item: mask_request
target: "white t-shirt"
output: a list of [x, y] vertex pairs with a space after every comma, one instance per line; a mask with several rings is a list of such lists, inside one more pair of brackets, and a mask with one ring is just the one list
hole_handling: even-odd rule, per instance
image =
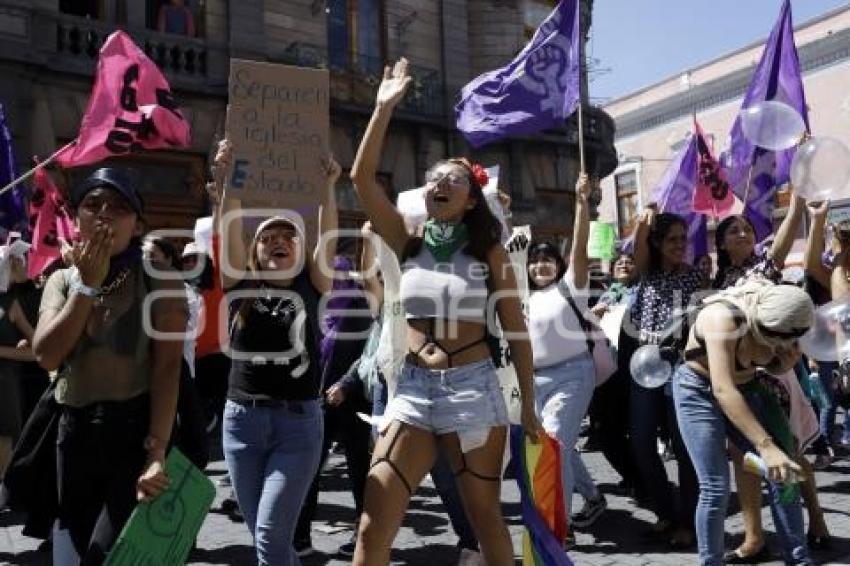
[[570, 266], [560, 282], [554, 283], [545, 289], [531, 292], [528, 303], [528, 320], [527, 324], [533, 353], [533, 364], [535, 368], [552, 366], [586, 352], [587, 348], [586, 337], [581, 325], [568, 301], [564, 297], [563, 293], [568, 290], [581, 313], [587, 313], [589, 280], [582, 289], [576, 289], [574, 272]]

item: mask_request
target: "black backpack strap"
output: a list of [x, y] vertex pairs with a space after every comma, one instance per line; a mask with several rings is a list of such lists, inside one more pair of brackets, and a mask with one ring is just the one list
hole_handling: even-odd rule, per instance
[[595, 344], [591, 337], [591, 333], [593, 330], [591, 323], [584, 317], [571, 294], [569, 289], [563, 280], [562, 280], [557, 283], [558, 289], [565, 300], [569, 303], [581, 327], [585, 334], [586, 344], [588, 349], [588, 353], [592, 354], [595, 348]]

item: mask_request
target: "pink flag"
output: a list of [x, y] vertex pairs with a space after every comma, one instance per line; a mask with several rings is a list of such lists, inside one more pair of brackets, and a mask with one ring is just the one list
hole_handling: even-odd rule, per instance
[[71, 145], [56, 158], [63, 167], [73, 167], [91, 164], [113, 156], [118, 156], [145, 149], [157, 149], [167, 147], [187, 147], [191, 142], [190, 125], [178, 108], [165, 78], [153, 61], [148, 58], [122, 30], [109, 35], [100, 52], [94, 88], [75, 143]]
[[38, 169], [34, 175], [33, 192], [30, 202], [30, 223], [32, 235], [32, 245], [29, 252], [28, 269], [28, 277], [31, 279], [41, 274], [47, 266], [60, 257], [61, 246], [59, 240], [61, 238], [69, 242], [73, 240], [76, 234], [76, 227], [65, 205], [64, 199], [47, 172], [43, 169]]
[[734, 203], [734, 197], [732, 191], [718, 162], [707, 143], [700, 125], [694, 120], [695, 131], [697, 139], [698, 158], [697, 173], [697, 180], [693, 195], [693, 212], [719, 217], [725, 215], [732, 207]]

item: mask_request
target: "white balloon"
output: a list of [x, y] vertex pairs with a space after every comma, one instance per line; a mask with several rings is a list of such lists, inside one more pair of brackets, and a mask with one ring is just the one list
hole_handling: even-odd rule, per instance
[[801, 350], [809, 357], [817, 361], [842, 361], [850, 352], [850, 296], [823, 305], [816, 310], [814, 323], [808, 332], [802, 336], [799, 342]]
[[850, 150], [839, 140], [827, 137], [817, 137], [810, 139], [797, 149], [791, 167], [791, 180], [795, 193], [813, 202], [820, 202], [828, 199], [833, 201], [848, 197], [848, 188], [850, 188]]
[[769, 150], [778, 151], [790, 148], [797, 144], [806, 130], [805, 124], [799, 113], [789, 105], [778, 101], [763, 101], [741, 110], [740, 114], [742, 129], [745, 137], [756, 145]]
[[669, 381], [672, 374], [672, 367], [670, 363], [662, 358], [659, 347], [656, 345], [643, 345], [635, 351], [630, 361], [630, 369], [632, 378], [635, 383], [645, 388], [652, 389], [660, 387], [664, 385]]

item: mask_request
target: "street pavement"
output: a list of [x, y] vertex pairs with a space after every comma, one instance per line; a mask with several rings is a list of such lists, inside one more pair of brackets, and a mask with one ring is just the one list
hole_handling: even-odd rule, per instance
[[[695, 552], [671, 552], [662, 544], [645, 538], [642, 533], [654, 519], [652, 513], [636, 507], [629, 498], [613, 494], [618, 478], [599, 452], [587, 452], [582, 454], [589, 470], [607, 497], [608, 509], [588, 531], [577, 533], [577, 547], [568, 554], [576, 565], [636, 565], [651, 564], [679, 566], [696, 563]], [[457, 561], [456, 539], [430, 478], [426, 479], [414, 497], [394, 545], [392, 564], [453, 566]], [[303, 561], [304, 566], [349, 564], [350, 560], [335, 555], [337, 548], [351, 538], [354, 517], [353, 502], [346, 477], [344, 459], [334, 454], [326, 466], [316, 521], [313, 526], [313, 543], [317, 553]], [[250, 537], [244, 523], [235, 522], [219, 508], [227, 493], [227, 488], [219, 487], [213, 509], [200, 532], [197, 548], [190, 556], [189, 565], [249, 565], [255, 563]], [[815, 556], [823, 564], [850, 564], [850, 456], [835, 462], [828, 470], [817, 473], [820, 498], [834, 540], [832, 550]], [[22, 536], [17, 517], [9, 513], [0, 514], [0, 564], [29, 565], [50, 565], [49, 553], [37, 551], [39, 541]], [[518, 492], [514, 480], [506, 480], [503, 485], [504, 512], [514, 543], [514, 550], [519, 553], [522, 530]], [[731, 546], [740, 540], [742, 529], [740, 513], [733, 507], [726, 522], [727, 544]], [[771, 548], [778, 552], [779, 544], [775, 538], [769, 508], [764, 507], [763, 517]], [[218, 459], [209, 466], [208, 474], [216, 481], [224, 474], [224, 463]], [[675, 462], [668, 462], [670, 477], [675, 479]], [[582, 501], [576, 495], [573, 508], [579, 509]], [[779, 559], [768, 564], [783, 564]]]

